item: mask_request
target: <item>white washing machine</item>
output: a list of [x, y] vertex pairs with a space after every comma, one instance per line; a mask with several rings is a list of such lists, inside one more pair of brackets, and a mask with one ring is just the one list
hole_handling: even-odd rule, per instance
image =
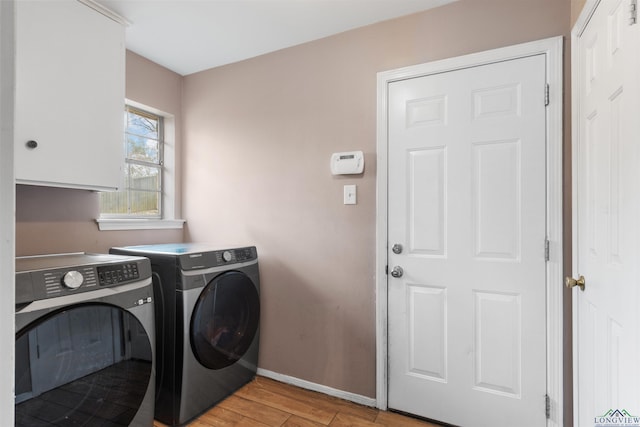
[[151, 261], [156, 299], [157, 353], [157, 368], [156, 419], [171, 426], [183, 425], [204, 412], [234, 392], [255, 377], [258, 361], [260, 307], [259, 294], [260, 285], [257, 252], [255, 247], [216, 248], [209, 245], [195, 244], [168, 244], [111, 248], [111, 253], [149, 257]]
[[154, 357], [155, 336], [153, 292], [149, 259], [139, 257], [77, 253], [16, 258], [16, 277], [15, 426], [120, 426], [151, 427], [153, 423], [155, 380]]

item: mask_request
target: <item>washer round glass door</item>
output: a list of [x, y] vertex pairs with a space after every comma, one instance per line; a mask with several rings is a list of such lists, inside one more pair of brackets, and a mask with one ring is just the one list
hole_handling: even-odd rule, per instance
[[135, 416], [144, 398], [152, 375], [152, 353], [151, 342], [143, 326], [135, 316], [121, 308], [105, 304], [84, 304], [66, 307], [43, 316], [19, 331], [16, 336], [15, 391], [15, 408], [16, 426], [58, 426], [95, 425], [128, 426]]
[[231, 271], [218, 276], [208, 283], [200, 295], [195, 305], [192, 316], [190, 329], [191, 347], [196, 358], [201, 364], [210, 369], [221, 369], [231, 365], [243, 357], [251, 345], [258, 330], [260, 312], [259, 295], [256, 287], [249, 277], [241, 272]]

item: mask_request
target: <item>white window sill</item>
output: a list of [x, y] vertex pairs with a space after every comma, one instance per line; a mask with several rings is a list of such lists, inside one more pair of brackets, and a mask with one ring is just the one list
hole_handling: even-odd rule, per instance
[[125, 219], [101, 218], [96, 220], [100, 231], [129, 230], [140, 230], [163, 229], [182, 229], [185, 222], [185, 220], [178, 219], [174, 220], [162, 219]]

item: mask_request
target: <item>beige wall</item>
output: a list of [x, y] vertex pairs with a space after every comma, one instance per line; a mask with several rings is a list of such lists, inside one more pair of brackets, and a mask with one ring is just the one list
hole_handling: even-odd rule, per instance
[[[107, 252], [110, 246], [182, 241], [183, 235], [182, 230], [140, 231], [99, 231], [95, 219], [99, 216], [98, 193], [88, 191], [18, 185], [16, 192], [16, 256], [77, 251], [100, 252]], [[126, 63], [126, 96], [130, 99], [149, 105], [175, 115], [178, 131], [181, 120], [181, 92], [182, 80], [181, 76], [157, 65], [131, 52], [127, 52]]]
[[[184, 194], [183, 213], [188, 222], [185, 240], [257, 245], [260, 257], [262, 286], [262, 333], [260, 367], [362, 395], [375, 397], [375, 296], [374, 267], [375, 257], [376, 95], [376, 72], [558, 35], [568, 36], [571, 10], [570, 0], [462, 0], [442, 8], [374, 25], [231, 65], [184, 77]], [[328, 160], [333, 151], [364, 150], [366, 162], [363, 176], [331, 177]], [[357, 184], [358, 205], [342, 205], [342, 185]]]
[[586, 0], [571, 0], [571, 25], [573, 26], [577, 20], [586, 2]]

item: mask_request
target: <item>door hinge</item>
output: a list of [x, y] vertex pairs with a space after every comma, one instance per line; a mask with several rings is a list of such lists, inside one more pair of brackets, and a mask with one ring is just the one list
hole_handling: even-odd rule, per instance
[[547, 83], [545, 86], [545, 106], [548, 106], [550, 103], [550, 85]]
[[550, 259], [550, 242], [547, 238], [545, 241], [545, 261], [549, 261]]
[[385, 268], [385, 274], [388, 275], [388, 265], [386, 265]]
[[629, 25], [633, 25], [637, 23], [637, 0], [631, 0], [629, 8], [630, 12]]
[[551, 403], [550, 398], [548, 394], [546, 394], [545, 397], [545, 411], [546, 419], [550, 419], [551, 415]]

